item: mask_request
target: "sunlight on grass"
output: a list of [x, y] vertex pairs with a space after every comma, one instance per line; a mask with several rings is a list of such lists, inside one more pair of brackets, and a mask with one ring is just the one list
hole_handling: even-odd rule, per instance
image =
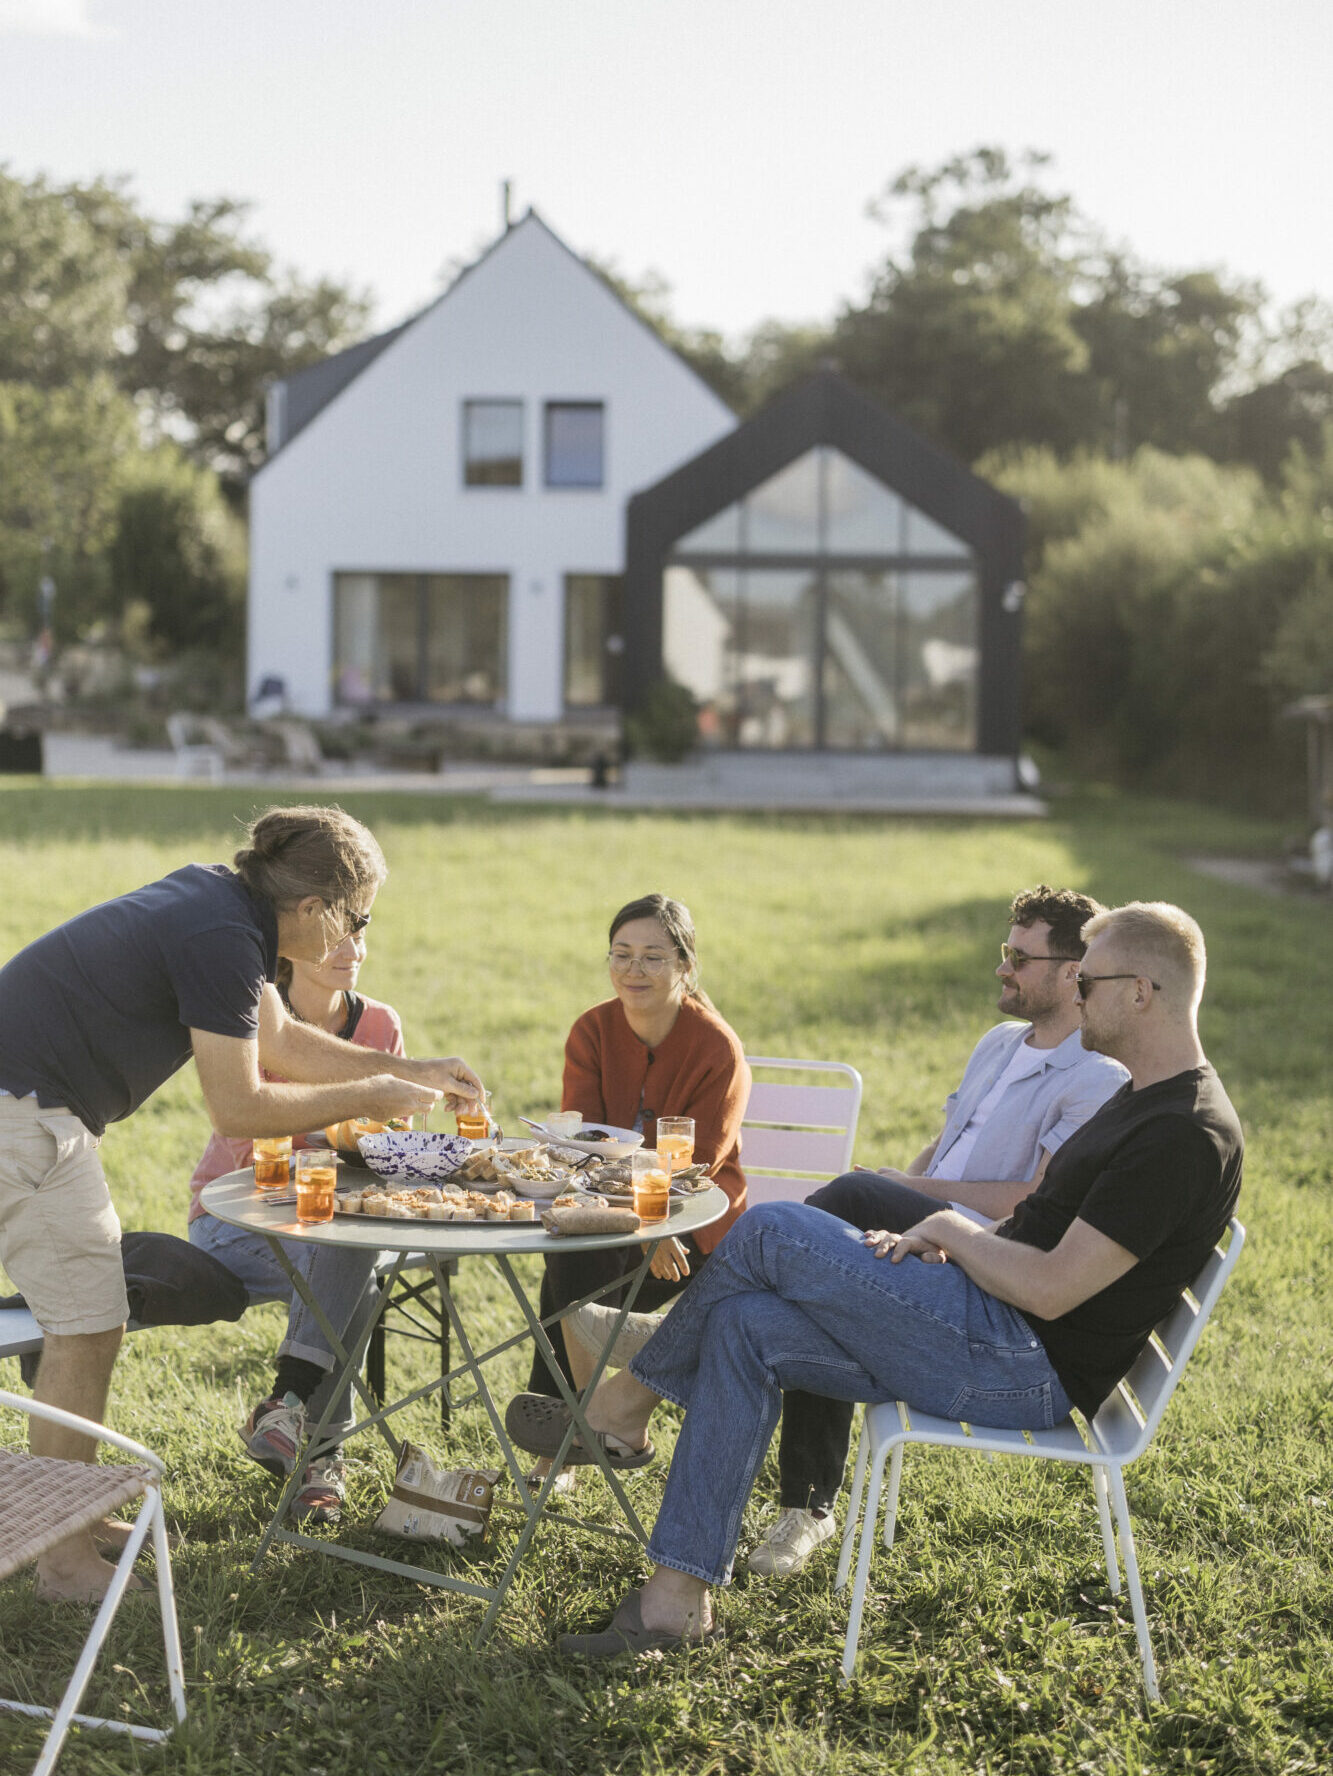
[[[113, 1383], [113, 1421], [166, 1455], [192, 1720], [165, 1754], [85, 1736], [66, 1748], [61, 1771], [353, 1776], [435, 1770], [844, 1773], [880, 1771], [1321, 1771], [1333, 1733], [1333, 1457], [1329, 1055], [1333, 1042], [1333, 960], [1326, 904], [1266, 897], [1192, 873], [1183, 856], [1274, 846], [1274, 829], [1203, 811], [1105, 796], [1020, 824], [550, 812], [417, 797], [360, 797], [347, 805], [376, 828], [392, 870], [376, 908], [365, 988], [401, 1009], [413, 1050], [462, 1053], [487, 1077], [503, 1122], [556, 1104], [564, 1033], [577, 1012], [605, 993], [606, 924], [618, 904], [653, 887], [681, 896], [695, 912], [706, 988], [753, 1052], [849, 1060], [866, 1076], [858, 1159], [901, 1162], [931, 1135], [973, 1042], [994, 1016], [994, 969], [1010, 893], [1042, 878], [1114, 899], [1176, 899], [1201, 919], [1211, 951], [1203, 1036], [1246, 1124], [1250, 1151], [1240, 1213], [1252, 1237], [1155, 1449], [1128, 1478], [1165, 1703], [1146, 1714], [1128, 1609], [1108, 1593], [1086, 1478], [912, 1451], [896, 1550], [876, 1558], [856, 1684], [835, 1685], [846, 1606], [831, 1590], [835, 1550], [781, 1588], [741, 1575], [721, 1604], [727, 1640], [688, 1658], [589, 1672], [555, 1659], [554, 1633], [601, 1613], [643, 1570], [634, 1549], [558, 1527], [542, 1532], [492, 1643], [474, 1655], [477, 1604], [284, 1548], [246, 1571], [275, 1495], [234, 1430], [267, 1381], [282, 1319], [271, 1307], [231, 1325], [138, 1335], [127, 1343]], [[73, 789], [0, 785], [0, 955], [89, 904], [189, 861], [229, 858], [255, 802], [226, 790]], [[207, 1133], [197, 1082], [187, 1069], [103, 1146], [124, 1225], [183, 1231], [187, 1178]], [[49, 1700], [73, 1661], [87, 1618], [39, 1607], [22, 1577], [0, 1588], [0, 1682], [6, 1694]], [[84, 1706], [97, 1713], [163, 1690], [152, 1605], [124, 1608]], [[458, 1465], [496, 1460], [482, 1413], [464, 1406], [445, 1445], [431, 1404], [408, 1415], [407, 1431]], [[390, 1470], [382, 1447], [357, 1442], [346, 1539], [383, 1549], [370, 1526]], [[480, 1263], [465, 1262], [456, 1291], [467, 1324], [481, 1337], [512, 1323], [502, 1282]], [[29, 1767], [38, 1734], [0, 1716], [0, 1770]], [[428, 1352], [391, 1339], [390, 1385], [428, 1378]], [[747, 1513], [746, 1546], [776, 1499], [770, 1470]], [[497, 1572], [512, 1530], [501, 1523], [475, 1566]], [[633, 1482], [649, 1518], [662, 1481], [660, 1468]], [[521, 1385], [527, 1362], [515, 1351], [499, 1367], [504, 1387]], [[600, 1481], [585, 1483], [583, 1507], [596, 1516], [605, 1497]], [[669, 1453], [675, 1432], [668, 1412], [655, 1439]]]

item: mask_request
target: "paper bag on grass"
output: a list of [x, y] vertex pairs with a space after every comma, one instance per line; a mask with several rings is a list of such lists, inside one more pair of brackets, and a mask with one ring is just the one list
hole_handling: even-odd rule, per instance
[[403, 1442], [391, 1495], [376, 1521], [374, 1528], [410, 1539], [444, 1541], [457, 1548], [486, 1537], [499, 1470], [454, 1470], [437, 1467], [425, 1451], [410, 1442]]

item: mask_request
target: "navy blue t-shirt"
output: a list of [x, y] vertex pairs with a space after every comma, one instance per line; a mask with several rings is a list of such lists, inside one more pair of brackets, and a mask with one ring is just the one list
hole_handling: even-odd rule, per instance
[[244, 1039], [256, 1037], [261, 990], [273, 978], [277, 960], [277, 924], [273, 909], [226, 866], [192, 864], [131, 893], [100, 904], [34, 941], [0, 969], [0, 1088], [19, 1098], [34, 1092], [42, 1106], [65, 1105], [96, 1135], [133, 1111], [191, 1057], [190, 1029]]

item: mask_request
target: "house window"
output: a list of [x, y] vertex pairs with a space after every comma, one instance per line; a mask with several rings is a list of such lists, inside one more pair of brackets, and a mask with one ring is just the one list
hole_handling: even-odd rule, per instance
[[485, 574], [340, 573], [334, 576], [334, 677], [336, 702], [352, 707], [391, 703], [503, 704], [506, 688], [508, 575]]
[[521, 401], [498, 400], [468, 400], [463, 403], [463, 446], [464, 484], [468, 486], [520, 486], [522, 482], [523, 428], [523, 405]]
[[600, 402], [548, 402], [545, 408], [544, 442], [545, 484], [553, 488], [601, 488], [604, 484], [604, 404]]
[[564, 701], [567, 708], [611, 705], [619, 702], [623, 648], [622, 611], [622, 576], [572, 574], [565, 576], [565, 622]]

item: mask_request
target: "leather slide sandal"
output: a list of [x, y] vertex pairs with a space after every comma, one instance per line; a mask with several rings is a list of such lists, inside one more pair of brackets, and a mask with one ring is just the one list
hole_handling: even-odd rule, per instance
[[641, 1592], [634, 1590], [627, 1594], [616, 1611], [608, 1628], [598, 1633], [561, 1635], [557, 1644], [562, 1655], [595, 1660], [615, 1658], [626, 1654], [700, 1646], [717, 1637], [716, 1625], [700, 1637], [648, 1629], [643, 1625]]
[[[529, 1453], [553, 1458], [557, 1454], [571, 1423], [569, 1411], [563, 1401], [548, 1395], [521, 1393], [510, 1400], [505, 1417], [506, 1431], [515, 1444]], [[641, 1450], [632, 1449], [610, 1434], [593, 1432], [603, 1451], [609, 1466], [618, 1470], [631, 1470], [644, 1467], [655, 1461], [656, 1453], [651, 1441]], [[576, 1436], [564, 1458], [567, 1465], [594, 1465], [595, 1459]]]

